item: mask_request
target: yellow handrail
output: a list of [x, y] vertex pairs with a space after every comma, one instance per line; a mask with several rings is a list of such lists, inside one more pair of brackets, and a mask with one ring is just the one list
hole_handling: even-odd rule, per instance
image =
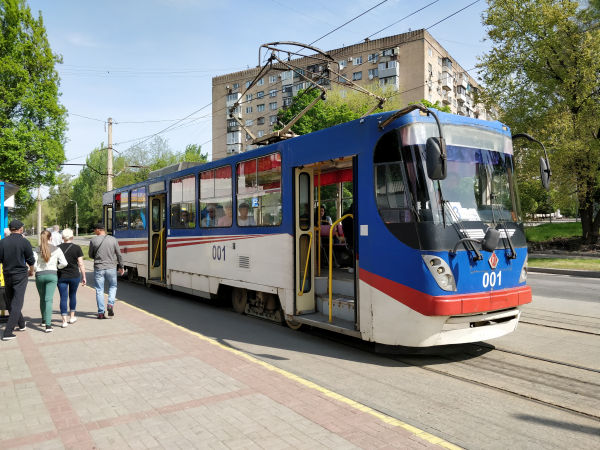
[[329, 230], [329, 262], [328, 260], [329, 266], [328, 286], [329, 296], [329, 322], [332, 323], [332, 266], [333, 262], [332, 259], [333, 237], [333, 231], [335, 226], [340, 222], [348, 217], [354, 218], [352, 214], [346, 214], [334, 222], [331, 226]]
[[308, 249], [304, 273], [303, 281], [301, 289], [298, 293], [298, 296], [302, 296], [304, 291], [305, 284], [308, 266], [310, 258], [310, 256], [312, 245], [313, 234], [309, 231], [308, 233], [310, 236], [309, 244]]
[[160, 257], [161, 277], [161, 281], [163, 280], [163, 276], [162, 263], [163, 263], [162, 258], [162, 247], [162, 238], [164, 230], [164, 226], [160, 231], [158, 244], [154, 255], [152, 263], [152, 267], [155, 267], [156, 258], [160, 250]]

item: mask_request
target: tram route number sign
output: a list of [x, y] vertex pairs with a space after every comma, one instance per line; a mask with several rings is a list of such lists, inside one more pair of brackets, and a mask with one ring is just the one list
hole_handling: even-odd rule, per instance
[[483, 274], [482, 283], [483, 287], [486, 288], [490, 287], [501, 286], [502, 276], [502, 271], [497, 271], [499, 272], [486, 272]]
[[212, 259], [217, 261], [221, 261], [221, 260], [225, 261], [226, 257], [226, 247], [225, 245], [221, 246], [217, 245], [213, 245], [212, 248]]

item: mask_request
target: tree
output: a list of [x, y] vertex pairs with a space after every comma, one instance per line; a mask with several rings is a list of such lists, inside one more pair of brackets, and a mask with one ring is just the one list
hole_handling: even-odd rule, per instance
[[[106, 190], [106, 179], [107, 155], [104, 145], [100, 145], [100, 147], [93, 150], [86, 159], [86, 165], [80, 172], [78, 176], [73, 183], [73, 200], [77, 201], [80, 227], [83, 230], [90, 230], [93, 225], [101, 220], [102, 216], [102, 195]], [[119, 171], [117, 163], [114, 164], [115, 171]]]
[[0, 179], [14, 183], [22, 187], [17, 201], [25, 201], [26, 207], [32, 205], [31, 196], [26, 193], [27, 189], [44, 184], [52, 184], [64, 158], [64, 147], [66, 124], [65, 118], [66, 110], [59, 102], [59, 77], [54, 65], [60, 63], [62, 59], [51, 51], [41, 15], [35, 20], [24, 0], [0, 0], [0, 162]]
[[56, 184], [50, 188], [49, 196], [47, 200], [50, 212], [48, 219], [54, 224], [59, 224], [62, 228], [66, 224], [72, 228], [75, 228], [75, 205], [73, 197], [73, 185], [72, 176], [65, 174], [58, 175]]
[[[292, 128], [293, 132], [299, 135], [305, 134], [360, 118], [372, 108], [376, 101], [371, 97], [359, 92], [337, 87], [326, 93], [326, 100], [317, 102]], [[278, 118], [283, 124], [287, 123], [308, 105], [312, 101], [322, 93], [317, 89], [299, 91], [295, 97], [290, 107], [279, 111]], [[368, 86], [367, 89], [383, 97], [389, 97], [388, 101], [384, 103], [383, 108], [375, 111], [389, 111], [401, 108], [399, 96], [392, 96], [392, 90], [383, 90], [377, 86]]]
[[[548, 144], [553, 172], [555, 195], [558, 201], [563, 203], [574, 195], [577, 199], [585, 242], [597, 242], [600, 226], [600, 213], [597, 209], [600, 201], [600, 85], [597, 80], [600, 69], [600, 28], [598, 24], [599, 10], [591, 6], [587, 8], [572, 0], [489, 0], [489, 6], [483, 17], [493, 48], [481, 58], [479, 66], [485, 86], [481, 96], [487, 106], [497, 108], [501, 115], [501, 120], [511, 126], [514, 132], [529, 132]], [[530, 151], [523, 161], [537, 159], [540, 153]], [[525, 169], [521, 176], [530, 177], [532, 173]], [[528, 163], [528, 167], [533, 171], [534, 164]]]

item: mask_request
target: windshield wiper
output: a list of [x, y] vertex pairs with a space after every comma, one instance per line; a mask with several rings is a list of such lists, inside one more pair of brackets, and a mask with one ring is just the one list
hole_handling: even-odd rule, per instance
[[[502, 227], [504, 236], [506, 237], [506, 241], [510, 250], [510, 259], [516, 259], [517, 255], [504, 220], [502, 218], [502, 212], [499, 206], [495, 203], [496, 195], [493, 189], [493, 172], [491, 166], [485, 165], [488, 175], [490, 182], [490, 198], [492, 210], [492, 219], [494, 224], [496, 224], [496, 220], [494, 212], [495, 208], [498, 208], [498, 223], [495, 228], [498, 229], [498, 224]], [[506, 244], [503, 237], [502, 238], [506, 250]]]

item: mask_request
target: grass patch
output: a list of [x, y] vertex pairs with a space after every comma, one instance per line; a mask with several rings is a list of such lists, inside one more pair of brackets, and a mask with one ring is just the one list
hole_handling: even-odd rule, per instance
[[549, 223], [531, 227], [526, 227], [525, 230], [527, 241], [532, 242], [545, 242], [557, 238], [563, 238], [580, 237], [582, 234], [582, 226], [580, 222], [569, 222], [565, 223]]
[[600, 271], [600, 258], [581, 259], [583, 258], [576, 259], [568, 258], [536, 258], [528, 257], [528, 264], [530, 267], [549, 268], [566, 269]]

